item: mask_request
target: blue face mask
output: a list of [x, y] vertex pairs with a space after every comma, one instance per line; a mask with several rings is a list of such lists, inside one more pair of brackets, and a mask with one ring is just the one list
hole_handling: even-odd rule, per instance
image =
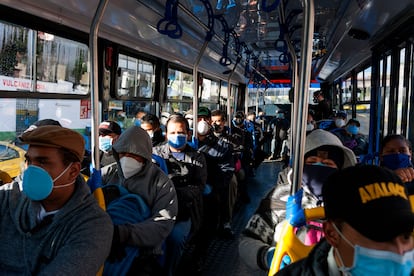
[[414, 250], [407, 251], [402, 255], [400, 255], [390, 251], [378, 250], [368, 248], [357, 245], [353, 245], [334, 225], [335, 229], [338, 233], [350, 246], [354, 248], [353, 264], [352, 267], [345, 267], [341, 256], [338, 250], [336, 250], [340, 261], [342, 264], [338, 269], [345, 275], [379, 275], [410, 275], [414, 265]]
[[23, 193], [29, 198], [34, 201], [40, 201], [46, 199], [52, 192], [53, 188], [61, 188], [66, 187], [73, 184], [74, 181], [70, 183], [62, 185], [56, 186], [54, 187], [54, 182], [58, 180], [70, 167], [72, 163], [70, 163], [66, 169], [58, 176], [54, 179], [52, 179], [48, 172], [42, 168], [34, 165], [29, 165], [23, 174], [23, 178], [22, 185]]
[[187, 136], [184, 134], [171, 134], [173, 135], [168, 135], [168, 142], [170, 146], [176, 149], [180, 149], [184, 147], [186, 145], [187, 141]]
[[141, 127], [141, 120], [139, 119], [135, 119], [134, 121], [134, 125], [138, 127]]
[[410, 155], [405, 154], [401, 153], [395, 153], [397, 154], [392, 154], [384, 155], [382, 156], [383, 160], [382, 159], [381, 165], [387, 167], [388, 169], [395, 170], [397, 169], [410, 167], [412, 166], [410, 158]]
[[327, 166], [320, 162], [318, 162], [311, 165], [305, 164], [302, 178], [302, 185], [310, 190], [311, 193], [318, 197], [318, 199], [322, 199], [322, 187], [324, 183], [328, 177], [330, 175], [338, 169]]
[[347, 131], [354, 135], [358, 134], [359, 130], [360, 129], [356, 126], [354, 125], [350, 125], [347, 127]]
[[111, 151], [112, 147], [112, 143], [113, 139], [111, 137], [107, 137], [99, 136], [99, 149], [104, 152], [107, 152]]

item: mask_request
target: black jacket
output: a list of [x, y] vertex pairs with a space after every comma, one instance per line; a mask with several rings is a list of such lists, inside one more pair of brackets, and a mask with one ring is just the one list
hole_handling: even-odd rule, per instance
[[331, 247], [326, 240], [327, 239], [322, 239], [312, 250], [307, 257], [301, 260], [287, 266], [283, 269], [276, 273], [277, 276], [284, 275], [292, 276], [292, 275], [315, 276], [320, 276], [329, 275], [328, 264], [328, 257], [329, 251]]

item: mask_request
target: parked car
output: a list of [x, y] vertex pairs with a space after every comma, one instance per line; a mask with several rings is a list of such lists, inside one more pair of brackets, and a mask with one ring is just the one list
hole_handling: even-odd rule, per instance
[[25, 150], [13, 144], [4, 141], [0, 141], [0, 170], [4, 172], [8, 173], [11, 178], [18, 176], [21, 172], [25, 159]]

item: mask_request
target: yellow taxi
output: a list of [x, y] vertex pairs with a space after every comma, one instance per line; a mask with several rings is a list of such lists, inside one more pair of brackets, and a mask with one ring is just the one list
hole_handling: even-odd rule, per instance
[[0, 170], [7, 173], [12, 178], [13, 178], [19, 175], [23, 167], [25, 159], [25, 150], [11, 143], [0, 141]]

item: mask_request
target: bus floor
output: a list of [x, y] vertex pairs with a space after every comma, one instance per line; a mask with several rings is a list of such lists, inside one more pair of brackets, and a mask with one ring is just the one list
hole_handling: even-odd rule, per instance
[[230, 275], [245, 276], [252, 275], [263, 276], [268, 274], [259, 269], [253, 270], [250, 268], [240, 259], [238, 251], [238, 243], [240, 235], [248, 221], [258, 207], [261, 200], [276, 183], [278, 174], [282, 167], [282, 163], [273, 161], [265, 161], [257, 168], [255, 177], [249, 178], [247, 187], [250, 198], [250, 203], [243, 205], [234, 213], [232, 227], [236, 238], [230, 240], [217, 237], [213, 240], [209, 247], [207, 257], [204, 261], [203, 270], [199, 272], [194, 270], [194, 263], [192, 263], [191, 254], [192, 248], [190, 247], [184, 252], [180, 266], [175, 276], [199, 275], [206, 276], [232, 276]]

